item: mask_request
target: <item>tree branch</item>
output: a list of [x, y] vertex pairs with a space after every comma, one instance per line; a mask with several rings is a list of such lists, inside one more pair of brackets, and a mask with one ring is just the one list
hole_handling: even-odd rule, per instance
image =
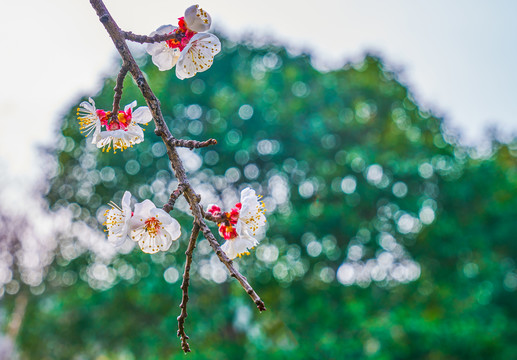
[[181, 312], [177, 319], [178, 323], [178, 327], [177, 336], [181, 338], [181, 344], [182, 348], [185, 353], [190, 352], [190, 347], [187, 341], [189, 338], [185, 332], [184, 324], [187, 316], [187, 305], [189, 298], [188, 293], [190, 268], [192, 261], [192, 257], [193, 251], [196, 246], [196, 241], [198, 237], [200, 228], [198, 224], [195, 221], [194, 224], [191, 235], [189, 241], [188, 247], [185, 253], [186, 259], [184, 271], [183, 276], [183, 281], [181, 286], [182, 292], [182, 300], [179, 306], [181, 308]]
[[123, 83], [129, 69], [125, 62], [123, 63], [120, 71], [117, 77], [116, 84], [114, 88], [114, 96], [112, 112], [111, 117], [114, 119], [116, 119], [118, 115], [118, 112], [120, 108], [120, 102], [122, 95], [123, 87]]
[[210, 139], [202, 142], [194, 140], [175, 139], [171, 139], [170, 142], [176, 147], [186, 147], [192, 150], [195, 148], [201, 148], [206, 147], [217, 144], [217, 140], [213, 139]]
[[[146, 37], [138, 37], [122, 31], [111, 16], [104, 4], [102, 0], [90, 0], [91, 5], [95, 10], [99, 18], [113, 41], [115, 46], [140, 90], [152, 114], [155, 125], [155, 133], [161, 137], [166, 147], [168, 156], [175, 175], [179, 182], [183, 187], [183, 193], [189, 205], [196, 222], [220, 260], [228, 269], [232, 277], [236, 278], [255, 303], [260, 311], [266, 310], [264, 303], [249, 284], [246, 278], [237, 271], [233, 266], [233, 261], [229, 259], [221, 249], [217, 241], [204, 220], [204, 212], [200, 202], [200, 198], [195, 192], [189, 182], [185, 169], [177, 151], [175, 147], [182, 143], [172, 135], [164, 120], [159, 101], [149, 86], [144, 76], [130, 52], [125, 40], [131, 38], [131, 40], [146, 40]], [[152, 42], [158, 41], [163, 39], [154, 36]]]
[[227, 217], [223, 215], [224, 213], [219, 214], [221, 215], [216, 216], [208, 212], [204, 212], [203, 214], [205, 219], [216, 223], [218, 224], [224, 222], [226, 219], [227, 221]]
[[177, 189], [172, 192], [168, 201], [162, 208], [164, 211], [168, 213], [173, 210], [176, 201], [182, 193], [183, 195], [184, 189], [184, 184], [179, 184], [177, 188]]
[[142, 43], [152, 43], [161, 42], [169, 40], [174, 39], [180, 42], [184, 34], [179, 33], [163, 34], [157, 34], [151, 37], [144, 35], [139, 35], [135, 34], [130, 31], [129, 32], [125, 31], [121, 31], [125, 39], [135, 42]]

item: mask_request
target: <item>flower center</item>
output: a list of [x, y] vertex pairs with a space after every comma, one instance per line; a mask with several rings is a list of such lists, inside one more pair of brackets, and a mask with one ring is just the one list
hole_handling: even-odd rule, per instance
[[132, 109], [130, 108], [126, 111], [119, 111], [116, 119], [112, 119], [112, 112], [110, 111], [107, 112], [101, 109], [97, 110], [97, 115], [101, 121], [101, 125], [105, 126], [106, 130], [110, 131], [122, 129], [122, 130], [126, 130], [131, 123], [132, 119]]
[[219, 232], [222, 237], [226, 240], [231, 240], [237, 237], [238, 235], [235, 228], [230, 224], [226, 223], [223, 223], [219, 225]]
[[181, 52], [185, 48], [191, 39], [191, 38], [197, 33], [188, 29], [185, 22], [184, 17], [180, 17], [178, 23], [178, 28], [169, 34], [175, 33], [181, 35], [181, 40], [173, 39], [167, 40], [166, 43], [169, 48], [178, 48]]
[[149, 217], [145, 222], [145, 229], [149, 235], [154, 237], [158, 234], [162, 224], [156, 217]]

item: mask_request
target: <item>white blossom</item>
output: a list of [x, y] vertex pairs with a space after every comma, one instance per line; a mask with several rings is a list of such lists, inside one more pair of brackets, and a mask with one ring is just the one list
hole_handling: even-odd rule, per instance
[[249, 254], [249, 250], [256, 246], [259, 242], [256, 237], [260, 234], [266, 224], [266, 219], [264, 213], [266, 211], [263, 201], [259, 201], [259, 196], [257, 196], [254, 190], [250, 188], [245, 188], [241, 193], [240, 203], [241, 207], [239, 213], [239, 217], [235, 226], [237, 236], [226, 240], [226, 242], [220, 247], [230, 259], [234, 259], [235, 257], [239, 257], [244, 254]]
[[97, 129], [94, 134], [92, 142], [104, 151], [109, 151], [113, 146], [114, 152], [118, 149], [124, 150], [136, 144], [141, 143], [144, 139], [144, 134], [143, 130], [138, 124], [147, 125], [152, 119], [152, 115], [148, 107], [139, 107], [133, 113], [133, 108], [138, 103], [134, 101], [125, 107], [124, 112], [120, 111], [117, 118], [119, 120], [112, 123], [106, 123], [105, 127], [108, 130], [101, 131]]
[[[169, 70], [173, 68], [177, 62], [180, 56], [180, 49], [176, 47], [171, 47], [168, 42], [164, 41], [165, 42], [151, 43], [146, 45], [146, 51], [151, 55], [153, 63], [157, 66], [160, 71], [164, 71]], [[178, 27], [171, 25], [163, 25], [149, 35], [151, 37], [157, 35], [169, 34], [175, 31]]]
[[196, 75], [196, 73], [208, 70], [212, 66], [214, 56], [219, 53], [221, 49], [221, 44], [219, 40], [215, 35], [207, 33], [198, 33], [193, 36], [187, 45], [182, 51], [176, 65], [176, 76], [180, 79], [190, 78]]
[[210, 29], [211, 23], [211, 18], [209, 14], [197, 5], [193, 5], [185, 10], [184, 18], [188, 29], [192, 31], [199, 32], [204, 32]]
[[170, 248], [172, 241], [179, 238], [181, 231], [179, 223], [167, 213], [161, 209], [159, 209], [149, 200], [145, 200], [135, 205], [135, 210], [133, 216], [130, 221], [131, 233], [131, 240], [138, 242], [140, 247], [143, 252], [152, 254], [161, 251], [166, 251]]

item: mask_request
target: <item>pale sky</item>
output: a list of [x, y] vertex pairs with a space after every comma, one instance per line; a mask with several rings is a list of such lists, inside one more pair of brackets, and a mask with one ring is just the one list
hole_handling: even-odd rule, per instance
[[[479, 143], [487, 126], [496, 124], [507, 134], [517, 133], [517, 20], [517, 1], [443, 0], [383, 0], [281, 1], [209, 0], [199, 5], [211, 14], [215, 26], [229, 36], [237, 39], [246, 34], [264, 35], [295, 50], [307, 50], [312, 54], [314, 63], [321, 68], [337, 68], [347, 60], [359, 59], [367, 50], [381, 55], [391, 66], [402, 70], [401, 78], [411, 89], [419, 103], [442, 115], [449, 125], [459, 129], [464, 135], [466, 143]], [[38, 175], [41, 166], [35, 144], [51, 144], [60, 115], [76, 105], [80, 95], [96, 95], [104, 75], [117, 73], [114, 67], [116, 54], [112, 43], [87, 0], [26, 0], [21, 2], [5, 1], [0, 5], [0, 16], [2, 85], [0, 89], [0, 119], [2, 126], [0, 136], [0, 183], [19, 181], [30, 182]], [[136, 0], [105, 0], [106, 5], [123, 30], [147, 34], [163, 24], [175, 23], [192, 1]]]

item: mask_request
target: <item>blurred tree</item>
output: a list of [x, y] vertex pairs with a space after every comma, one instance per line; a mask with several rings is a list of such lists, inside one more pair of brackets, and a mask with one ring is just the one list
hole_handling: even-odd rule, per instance
[[[181, 151], [193, 183], [206, 205], [217, 202], [228, 208], [236, 202], [238, 191], [249, 184], [263, 195], [270, 216], [267, 236], [250, 256], [236, 261], [264, 300], [269, 311], [259, 315], [245, 293], [227, 277], [226, 271], [213, 256], [206, 240], [200, 240], [194, 259], [187, 330], [194, 349], [189, 358], [243, 359], [372, 358], [376, 359], [515, 358], [517, 272], [514, 260], [517, 254], [513, 227], [517, 214], [515, 147], [494, 142], [491, 155], [476, 159], [443, 129], [441, 120], [419, 108], [404, 85], [400, 84], [379, 58], [368, 56], [335, 72], [321, 73], [313, 69], [307, 56], [292, 56], [283, 49], [225, 42], [211, 72], [181, 82], [172, 74], [159, 72], [146, 58], [139, 59], [175, 136], [198, 139], [216, 138], [220, 143], [211, 149]], [[48, 271], [45, 293], [30, 298], [18, 345], [24, 357], [44, 359], [95, 358], [185, 358], [176, 339], [176, 319], [180, 297], [179, 281], [186, 244], [186, 233], [167, 254], [146, 255], [126, 244], [118, 255], [97, 236], [84, 234], [86, 228], [100, 229], [107, 201], [119, 201], [126, 189], [140, 199], [150, 198], [160, 207], [175, 187], [163, 146], [149, 124], [145, 142], [118, 154], [101, 153], [79, 134], [74, 110], [63, 120], [57, 148], [48, 156], [57, 164], [49, 174], [50, 185], [47, 197], [53, 210], [68, 210], [77, 222], [62, 241], [53, 266]], [[109, 78], [95, 99], [100, 108], [110, 108], [114, 80]], [[124, 99], [143, 99], [130, 79], [126, 81]], [[192, 219], [181, 212], [188, 205], [180, 200], [173, 214], [187, 227]]]

